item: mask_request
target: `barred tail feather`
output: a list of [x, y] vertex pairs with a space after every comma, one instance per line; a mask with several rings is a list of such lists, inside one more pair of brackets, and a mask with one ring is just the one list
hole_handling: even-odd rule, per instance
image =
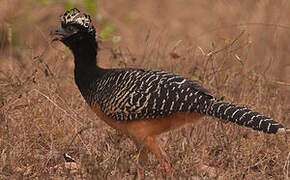
[[267, 117], [262, 115], [257, 112], [254, 112], [244, 107], [241, 107], [220, 101], [216, 101], [211, 104], [211, 106], [207, 112], [208, 115], [221, 119], [230, 121], [244, 126], [249, 127], [255, 130], [262, 131], [266, 133], [281, 133], [286, 132], [284, 133], [289, 133], [289, 129], [285, 128], [279, 123], [270, 118]]

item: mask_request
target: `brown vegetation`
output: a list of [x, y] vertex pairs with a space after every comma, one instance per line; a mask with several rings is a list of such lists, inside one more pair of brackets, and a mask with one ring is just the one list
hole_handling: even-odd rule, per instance
[[[239, 105], [246, 106], [267, 116], [272, 117], [286, 126], [290, 126], [290, 63], [289, 56], [290, 28], [289, 24], [290, 6], [289, 1], [219, 1], [153, 0], [141, 1], [119, 0], [112, 1], [98, 0], [99, 16], [103, 16], [118, 27], [114, 35], [122, 37], [118, 43], [107, 40], [102, 42], [98, 59], [102, 67], [134, 67], [164, 70], [180, 74], [200, 82], [216, 96]], [[100, 121], [85, 103], [74, 83], [73, 76], [73, 58], [71, 52], [60, 43], [51, 41], [49, 31], [59, 25], [58, 17], [65, 9], [62, 3], [50, 1], [47, 5], [31, 0], [1, 0], [0, 5], [0, 152], [0, 178], [60, 178], [68, 177], [102, 179], [133, 179], [138, 165], [136, 160], [138, 154], [132, 142]], [[162, 135], [159, 140], [170, 158], [173, 174], [176, 179], [199, 178], [226, 179], [286, 179], [290, 177], [290, 158], [289, 137], [265, 134], [229, 123], [225, 124], [207, 116], [199, 126], [189, 125], [178, 130]], [[150, 155], [150, 164], [145, 168], [148, 179], [162, 177], [155, 156]], [[67, 153], [76, 159], [77, 163], [70, 167], [64, 163], [63, 153]], [[103, 27], [103, 23], [95, 21], [97, 30]], [[86, 11], [79, 2], [76, 7]]]

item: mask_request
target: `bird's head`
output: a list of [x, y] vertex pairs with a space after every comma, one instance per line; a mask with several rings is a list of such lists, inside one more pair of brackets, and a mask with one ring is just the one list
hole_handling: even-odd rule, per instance
[[95, 29], [91, 22], [91, 19], [89, 15], [85, 14], [81, 14], [79, 10], [75, 8], [65, 12], [61, 17], [61, 25], [60, 29], [52, 30], [50, 34], [54, 36], [54, 40], [59, 40], [69, 47], [71, 48], [73, 45], [78, 43], [82, 41], [83, 40], [91, 40], [95, 41]]

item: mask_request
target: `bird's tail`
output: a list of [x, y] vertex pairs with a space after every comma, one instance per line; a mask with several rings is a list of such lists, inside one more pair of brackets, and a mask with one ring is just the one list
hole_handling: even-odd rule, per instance
[[246, 108], [233, 105], [234, 104], [226, 103], [221, 101], [213, 100], [207, 110], [206, 114], [217, 118], [230, 121], [235, 123], [241, 125], [252, 128], [252, 129], [265, 132], [265, 133], [282, 134], [290, 133], [290, 129], [284, 127], [279, 123], [270, 118], [264, 116], [259, 113]]

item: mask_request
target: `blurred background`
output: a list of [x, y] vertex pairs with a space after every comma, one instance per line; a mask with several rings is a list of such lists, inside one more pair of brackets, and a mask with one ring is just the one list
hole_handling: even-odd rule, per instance
[[[60, 26], [60, 17], [66, 9], [75, 7], [91, 15], [95, 25], [100, 46], [97, 62], [103, 67], [109, 68], [130, 67], [164, 70], [180, 74], [201, 83], [217, 97], [247, 107], [271, 117], [290, 127], [290, 72], [289, 48], [290, 23], [289, 19], [290, 1], [245, 1], [151, 0], [63, 0], [0, 0], [0, 151], [0, 178], [71, 177], [90, 177], [96, 179], [120, 178], [131, 179], [135, 177], [137, 164], [136, 159], [137, 153], [133, 143], [98, 120], [85, 103], [74, 83], [73, 74], [73, 57], [69, 49], [59, 42], [52, 42], [50, 31]], [[288, 179], [290, 171], [289, 138], [262, 134], [230, 124], [224, 124], [209, 117], [200, 126], [189, 125], [181, 129], [161, 136], [160, 142], [170, 157], [175, 178], [190, 178], [238, 179], [242, 178], [251, 179]], [[148, 178], [163, 176], [156, 167], [158, 163], [152, 154], [151, 162], [146, 169]], [[68, 153], [77, 159], [78, 166], [72, 171], [65, 167], [62, 153]], [[84, 127], [92, 127], [81, 133], [77, 133]]]

